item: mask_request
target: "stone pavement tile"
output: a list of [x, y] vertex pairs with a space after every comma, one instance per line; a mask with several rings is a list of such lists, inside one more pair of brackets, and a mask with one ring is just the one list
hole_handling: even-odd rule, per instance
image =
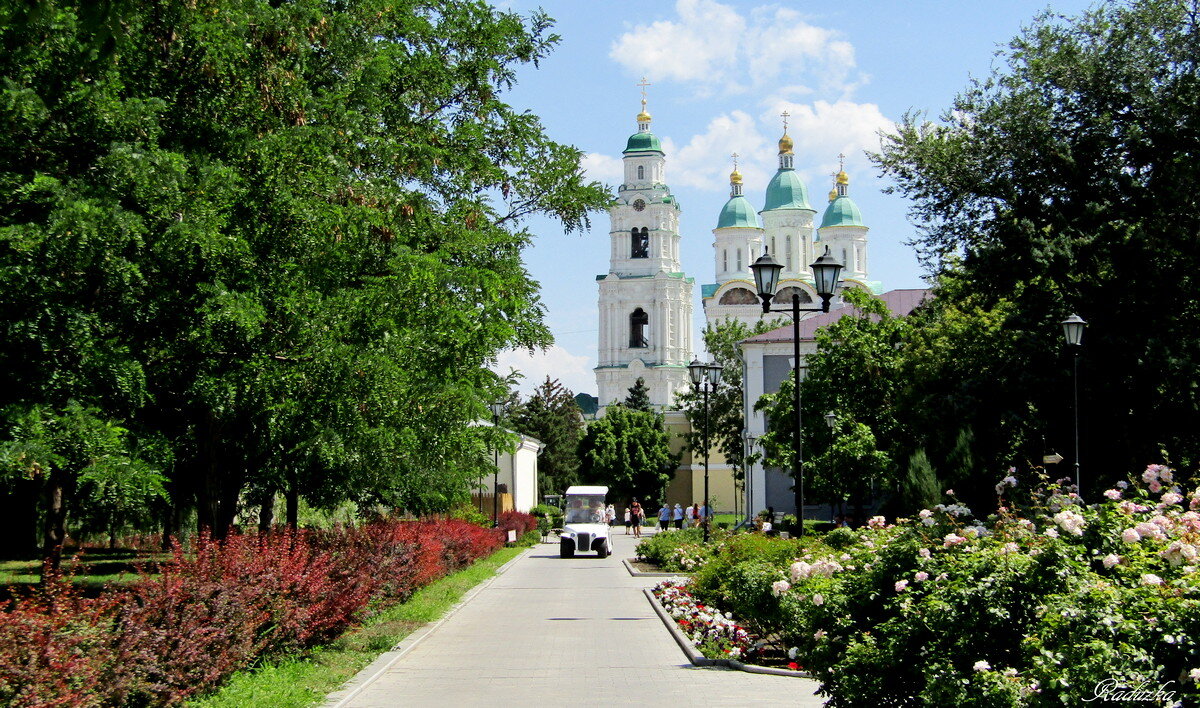
[[359, 708], [392, 706], [499, 705], [520, 702], [607, 706], [640, 703], [684, 702], [707, 706], [785, 705], [820, 706], [823, 701], [814, 695], [816, 681], [691, 666], [641, 593], [659, 579], [630, 577], [619, 561], [634, 554], [636, 539], [617, 534], [615, 555], [602, 560], [590, 555], [560, 560], [556, 546], [546, 544], [530, 550], [342, 706]]

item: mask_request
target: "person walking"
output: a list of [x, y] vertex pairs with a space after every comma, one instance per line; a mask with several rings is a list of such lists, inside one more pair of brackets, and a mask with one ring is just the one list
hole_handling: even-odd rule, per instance
[[692, 523], [693, 527], [699, 527], [701, 522], [700, 512], [700, 508], [698, 504], [694, 503], [691, 508], [692, 516]]
[[676, 503], [673, 510], [673, 519], [675, 528], [678, 530], [683, 528], [683, 510], [680, 504]]
[[615, 506], [611, 503], [606, 506], [606, 517], [607, 525], [611, 528], [615, 525], [616, 515]]
[[631, 519], [631, 510], [629, 507], [625, 507], [624, 512], [624, 522], [626, 531], [626, 535], [630, 535], [630, 529], [632, 524]]
[[695, 510], [692, 505], [688, 505], [685, 510], [686, 524], [686, 528], [691, 528], [694, 524], [694, 514]]
[[664, 531], [668, 529], [670, 524], [671, 512], [669, 507], [665, 501], [659, 511], [658, 517], [660, 528], [660, 530]]
[[641, 529], [644, 516], [644, 511], [637, 499], [635, 498], [632, 503], [631, 514], [635, 538], [641, 538]]

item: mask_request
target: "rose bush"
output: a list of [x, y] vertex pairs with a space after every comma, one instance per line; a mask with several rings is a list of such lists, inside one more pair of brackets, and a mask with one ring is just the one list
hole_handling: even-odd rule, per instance
[[[819, 678], [832, 706], [918, 702], [929, 705], [1073, 705], [1095, 696], [1098, 685], [1166, 687], [1179, 702], [1197, 702], [1200, 653], [1193, 638], [1200, 635], [1200, 489], [1184, 492], [1168, 467], [1152, 465], [1137, 479], [1104, 492], [1099, 503], [1085, 504], [1069, 486], [1041, 482], [1025, 493], [1014, 472], [997, 485], [1001, 504], [984, 520], [949, 495], [947, 502], [890, 526], [879, 519], [854, 533], [857, 542], [811, 548], [790, 561], [771, 560], [766, 576], [716, 570], [716, 557], [694, 574], [696, 596], [732, 610], [757, 629], [776, 626], [801, 662]], [[766, 578], [771, 580], [769, 597], [761, 591]]]

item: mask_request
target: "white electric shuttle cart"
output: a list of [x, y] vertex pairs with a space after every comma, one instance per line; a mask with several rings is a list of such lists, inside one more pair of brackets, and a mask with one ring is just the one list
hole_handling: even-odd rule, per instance
[[571, 558], [577, 553], [596, 552], [601, 559], [607, 557], [613, 550], [609, 526], [605, 517], [607, 486], [572, 486], [567, 489], [565, 497], [566, 504], [563, 530], [560, 536], [560, 557]]

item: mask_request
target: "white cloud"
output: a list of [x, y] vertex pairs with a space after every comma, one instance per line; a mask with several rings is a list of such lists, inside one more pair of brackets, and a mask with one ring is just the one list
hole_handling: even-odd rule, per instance
[[725, 83], [730, 66], [731, 43], [746, 32], [745, 20], [730, 7], [708, 0], [678, 0], [675, 7], [680, 21], [659, 21], [637, 26], [617, 39], [613, 44], [610, 56], [638, 74], [653, 72], [654, 77], [696, 83], [707, 86]]
[[854, 47], [838, 31], [809, 24], [796, 10], [767, 5], [752, 8], [748, 19], [729, 6], [710, 0], [676, 0], [676, 19], [635, 26], [613, 43], [609, 56], [636, 75], [646, 74], [651, 80], [672, 80], [690, 84], [698, 97], [706, 97], [718, 91], [731, 94], [760, 90], [784, 80], [795, 82], [797, 77], [811, 77], [808, 82], [839, 97], [848, 97], [866, 78], [852, 75], [856, 68]]
[[735, 110], [711, 120], [704, 133], [693, 136], [686, 145], [677, 149], [670, 139], [664, 140], [664, 150], [670, 157], [668, 181], [673, 184], [715, 191], [728, 191], [733, 162], [732, 153], [739, 154], [739, 169], [746, 184], [765, 183], [769, 176], [758, 158], [768, 149], [767, 141], [757, 128], [754, 119], [743, 111]]
[[846, 171], [864, 176], [873, 169], [863, 152], [880, 150], [879, 131], [894, 132], [894, 122], [883, 115], [877, 104], [841, 100], [834, 102], [819, 100], [809, 103], [797, 103], [781, 98], [771, 98], [766, 103], [767, 107], [759, 117], [764, 123], [778, 120], [777, 116], [785, 110], [790, 113], [788, 134], [793, 138], [797, 170], [801, 172], [809, 184], [810, 194], [815, 206], [819, 195], [823, 195], [832, 183], [831, 173], [837, 172], [839, 163], [837, 155], [844, 154]]
[[598, 153], [588, 153], [581, 159], [581, 164], [588, 179], [609, 183], [620, 183], [623, 178], [623, 164], [621, 158], [611, 156]]
[[507, 375], [512, 368], [524, 375], [517, 386], [523, 397], [528, 397], [536, 387], [542, 384], [548, 375], [551, 379], [556, 379], [574, 393], [586, 392], [595, 394], [596, 385], [593, 364], [588, 355], [574, 355], [557, 345], [552, 345], [549, 349], [537, 351], [531, 356], [527, 350], [509, 350], [500, 353], [494, 370], [501, 375]]

